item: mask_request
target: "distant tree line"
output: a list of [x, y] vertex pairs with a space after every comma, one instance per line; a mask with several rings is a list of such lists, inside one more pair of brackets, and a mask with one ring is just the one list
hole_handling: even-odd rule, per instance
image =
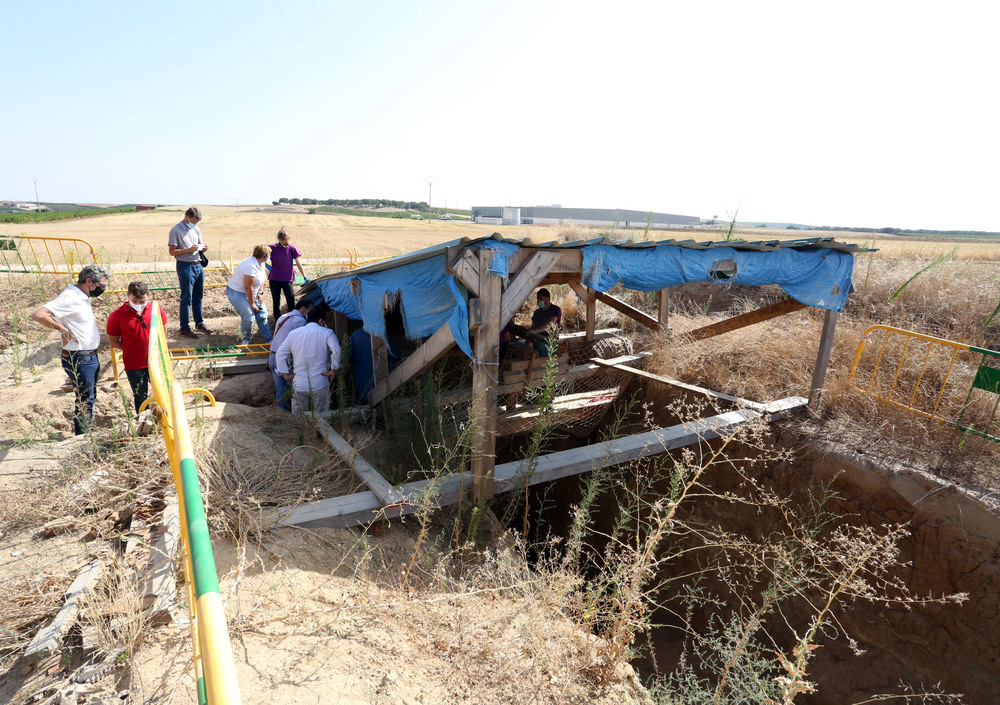
[[337, 206], [361, 210], [371, 210], [383, 208], [395, 208], [422, 212], [426, 212], [430, 210], [428, 203], [385, 199], [325, 199], [303, 198], [291, 198], [281, 197], [276, 201], [272, 201], [272, 205], [300, 205], [323, 206]]
[[0, 223], [14, 223], [41, 222], [122, 213], [135, 212], [135, 207], [126, 208], [84, 209], [55, 211], [33, 212], [0, 213]]
[[[998, 232], [984, 231], [954, 230], [902, 229], [904, 228], [885, 227], [877, 229], [871, 228], [831, 226], [813, 226], [810, 230], [842, 231], [866, 233], [873, 233], [899, 235], [944, 235], [978, 237], [994, 237], [1000, 235]], [[788, 229], [801, 229], [794, 226], [788, 226]]]

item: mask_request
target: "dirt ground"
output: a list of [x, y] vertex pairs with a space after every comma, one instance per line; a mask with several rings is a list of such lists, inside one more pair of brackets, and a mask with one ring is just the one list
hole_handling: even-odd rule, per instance
[[[279, 529], [241, 537], [220, 517], [231, 496], [246, 489], [231, 483], [233, 476], [258, 470], [275, 477], [327, 462], [328, 473], [313, 486], [301, 485], [292, 501], [355, 488], [354, 479], [315, 436], [278, 409], [221, 401], [214, 407], [192, 398], [187, 411], [200, 465], [220, 467], [227, 476], [204, 473], [215, 555], [244, 703], [642, 703], [646, 696], [630, 666], [622, 668], [613, 686], [599, 687], [583, 675], [594, 658], [594, 643], [547, 590], [535, 582], [519, 551], [497, 549], [483, 565], [467, 568], [461, 581], [453, 579], [438, 549], [447, 542], [447, 526], [430, 526], [422, 539], [416, 521], [358, 529]], [[38, 339], [16, 385], [7, 357], [0, 372], [0, 391], [5, 401], [0, 417], [0, 588], [4, 595], [0, 659], [0, 702], [27, 703], [30, 694], [65, 684], [80, 662], [70, 650], [62, 660], [47, 660], [25, 674], [19, 656], [31, 635], [47, 623], [62, 602], [62, 593], [89, 560], [108, 551], [87, 537], [88, 518], [76, 530], [51, 538], [40, 538], [38, 527], [62, 513], [86, 517], [83, 500], [70, 490], [103, 466], [117, 478], [159, 478], [168, 487], [161, 438], [142, 439], [141, 453], [120, 450], [107, 439], [127, 435], [130, 398], [123, 400], [111, 380], [100, 382], [96, 415], [98, 430], [93, 437], [71, 437], [72, 397], [59, 390], [63, 378], [56, 341]], [[196, 703], [185, 587], [181, 585], [173, 604], [173, 623], [146, 627], [139, 650], [97, 683], [104, 695], [128, 690], [130, 703]], [[263, 402], [273, 391], [268, 374], [197, 380], [227, 398], [237, 386], [242, 401]]]

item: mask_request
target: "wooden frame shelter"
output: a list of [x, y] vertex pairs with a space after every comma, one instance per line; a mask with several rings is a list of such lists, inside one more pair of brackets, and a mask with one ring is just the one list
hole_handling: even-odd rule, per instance
[[[697, 243], [692, 241], [649, 243], [614, 242], [604, 239], [573, 243], [533, 243], [528, 240], [508, 241], [496, 235], [439, 246], [445, 273], [454, 277], [468, 293], [468, 327], [474, 360], [470, 417], [477, 425], [469, 472], [446, 479], [438, 490], [441, 502], [468, 486], [471, 501], [476, 504], [509, 487], [518, 474], [517, 463], [495, 466], [498, 395], [523, 389], [524, 382], [502, 383], [499, 372], [499, 334], [538, 286], [568, 284], [586, 306], [585, 331], [564, 337], [586, 341], [596, 340], [596, 304], [600, 301], [655, 332], [667, 329], [668, 288], [657, 289], [657, 315], [652, 316], [607, 293], [587, 286], [583, 246], [599, 244], [632, 249], [641, 260], [644, 248], [652, 255], [656, 246], [665, 245], [697, 251], [719, 248], [767, 253], [791, 247], [854, 254], [865, 250], [827, 238], [746, 243]], [[356, 515], [374, 518], [372, 512], [406, 513], [405, 507], [414, 505], [414, 493], [425, 488], [419, 481], [393, 489], [375, 469], [353, 452], [348, 443], [323, 422], [319, 430], [335, 449], [353, 462], [358, 477], [368, 485], [370, 497], [335, 498], [318, 507], [274, 512], [277, 523], [296, 523], [295, 516], [312, 526], [324, 523], [323, 513], [334, 526]], [[597, 359], [569, 369], [567, 375], [587, 375], [601, 369], [617, 369], [737, 405], [740, 409], [736, 425], [760, 418], [772, 420], [808, 404], [801, 396], [764, 405], [643, 372], [632, 367], [649, 353], [614, 360]], [[445, 322], [391, 372], [379, 359], [373, 360], [376, 379], [367, 401], [373, 408], [456, 346], [453, 322]], [[696, 339], [708, 338], [796, 311], [806, 306], [790, 297], [772, 305], [701, 328], [688, 334]], [[808, 403], [816, 405], [822, 392], [837, 318], [836, 310], [826, 310]], [[586, 447], [572, 451], [572, 459], [559, 452], [536, 461], [544, 468], [559, 460], [568, 464], [549, 473], [548, 479], [591, 469], [596, 455]], [[658, 452], [702, 439], [685, 425], [659, 430], [672, 439], [671, 445], [664, 442], [661, 432], [642, 440], [659, 446]], [[381, 271], [393, 266], [393, 259], [373, 265]], [[720, 417], [700, 420], [714, 430]], [[620, 462], [637, 456], [609, 453]], [[380, 356], [384, 346], [372, 344], [373, 355]], [[414, 261], [414, 257], [401, 256], [398, 265]], [[351, 286], [355, 294], [359, 289], [356, 279]], [[307, 286], [299, 294], [310, 294]], [[544, 480], [521, 478], [530, 482]]]

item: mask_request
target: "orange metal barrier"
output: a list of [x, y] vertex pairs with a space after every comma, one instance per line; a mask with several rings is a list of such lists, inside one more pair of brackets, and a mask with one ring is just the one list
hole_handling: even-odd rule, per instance
[[969, 345], [888, 326], [878, 325], [868, 328], [857, 348], [849, 379], [850, 387], [879, 401], [998, 442], [1000, 438], [993, 428], [1000, 402], [1000, 352]]
[[90, 242], [76, 238], [19, 235], [1, 235], [0, 240], [0, 271], [12, 273], [39, 273], [69, 275], [75, 276], [86, 264], [97, 263], [96, 253]]

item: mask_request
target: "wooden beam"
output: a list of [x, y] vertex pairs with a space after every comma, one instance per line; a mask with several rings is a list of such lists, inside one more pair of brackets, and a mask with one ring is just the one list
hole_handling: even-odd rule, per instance
[[458, 259], [453, 268], [453, 272], [466, 287], [474, 296], [478, 296], [480, 289], [480, 272], [479, 259], [473, 251], [466, 249], [461, 257]]
[[[739, 427], [756, 420], [775, 421], [806, 405], [807, 400], [801, 397], [791, 397], [766, 404], [763, 410], [744, 409], [619, 439], [542, 456], [536, 459], [531, 474], [527, 475], [524, 460], [495, 466], [495, 491], [503, 492], [619, 464], [734, 433]], [[273, 509], [264, 516], [265, 526], [347, 527], [370, 522], [377, 518], [393, 518], [418, 511], [424, 507], [443, 506], [456, 502], [472, 481], [469, 473], [458, 473], [445, 477], [407, 483], [394, 489], [392, 495], [393, 503], [383, 508], [371, 491]]]
[[[552, 414], [557, 423], [570, 423], [590, 416], [592, 408], [611, 405], [618, 396], [618, 388], [610, 388], [559, 396], [553, 399], [550, 407], [544, 411], [548, 414]], [[508, 436], [528, 432], [535, 428], [543, 410], [536, 405], [517, 408], [496, 418], [497, 435]]]
[[562, 255], [560, 251], [542, 250], [536, 252], [520, 269], [510, 282], [502, 297], [500, 324], [501, 328], [511, 320], [534, 289], [550, 270], [560, 259]]
[[622, 313], [643, 325], [655, 331], [660, 331], [660, 326], [658, 320], [614, 297], [602, 292], [595, 292], [597, 299]]
[[658, 321], [662, 331], [668, 331], [668, 311], [669, 295], [667, 289], [662, 289], [657, 292], [658, 296]]
[[809, 396], [809, 404], [810, 408], [816, 409], [821, 401], [825, 379], [833, 343], [836, 324], [838, 317], [838, 312], [828, 309], [825, 314], [815, 369]]
[[582, 270], [582, 249], [561, 249], [543, 248], [521, 247], [510, 259], [508, 263], [508, 271], [512, 278], [516, 273], [522, 270], [526, 263], [532, 259], [538, 252], [549, 252], [558, 255], [547, 273], [572, 272], [579, 274]]
[[585, 304], [585, 327], [584, 336], [586, 341], [593, 341], [595, 338], [596, 320], [596, 306], [597, 300], [596, 293], [578, 281], [570, 281], [569, 285]]
[[85, 591], [98, 581], [101, 574], [101, 563], [99, 559], [95, 559], [85, 567], [65, 592], [65, 602], [54, 618], [52, 622], [38, 632], [29, 644], [25, 651], [24, 658], [32, 661], [41, 659], [61, 649], [63, 637], [70, 626], [74, 623], [81, 608], [81, 604]]
[[363, 458], [353, 446], [330, 426], [321, 416], [315, 416], [317, 433], [326, 440], [334, 451], [350, 465], [359, 479], [365, 483], [382, 504], [388, 503], [392, 485], [371, 465]]
[[469, 415], [478, 426], [472, 442], [471, 468], [472, 474], [471, 501], [476, 506], [493, 496], [493, 472], [495, 461], [497, 405], [497, 379], [499, 375], [499, 346], [501, 330], [502, 278], [488, 270], [495, 251], [483, 247], [479, 253], [479, 298], [482, 321], [475, 338], [475, 362], [473, 372], [472, 408]]
[[687, 333], [685, 335], [696, 340], [708, 338], [757, 323], [800, 310], [807, 306], [791, 298], [782, 301], [695, 330]]
[[712, 398], [753, 409], [764, 409], [766, 405], [749, 400], [713, 390], [689, 384], [670, 378], [665, 377], [636, 368], [597, 358], [592, 358], [593, 362], [604, 367], [620, 370], [640, 377]]
[[178, 498], [174, 494], [168, 501], [162, 515], [162, 523], [166, 530], [155, 539], [150, 550], [144, 599], [152, 601], [147, 616], [155, 625], [171, 622], [170, 607], [176, 596], [176, 579], [174, 573], [174, 562], [181, 545], [180, 515]]
[[373, 334], [369, 334], [370, 338], [373, 378], [373, 385], [376, 385], [387, 377], [389, 373], [388, 347], [384, 339], [379, 336]]
[[575, 272], [549, 272], [538, 285], [542, 286], [546, 286], [566, 284], [570, 284], [578, 280], [580, 275]]
[[404, 360], [389, 374], [387, 378], [374, 387], [369, 394], [369, 406], [375, 406], [404, 383], [427, 368], [451, 349], [455, 344], [455, 340], [452, 334], [449, 323], [446, 322], [418, 348]]

